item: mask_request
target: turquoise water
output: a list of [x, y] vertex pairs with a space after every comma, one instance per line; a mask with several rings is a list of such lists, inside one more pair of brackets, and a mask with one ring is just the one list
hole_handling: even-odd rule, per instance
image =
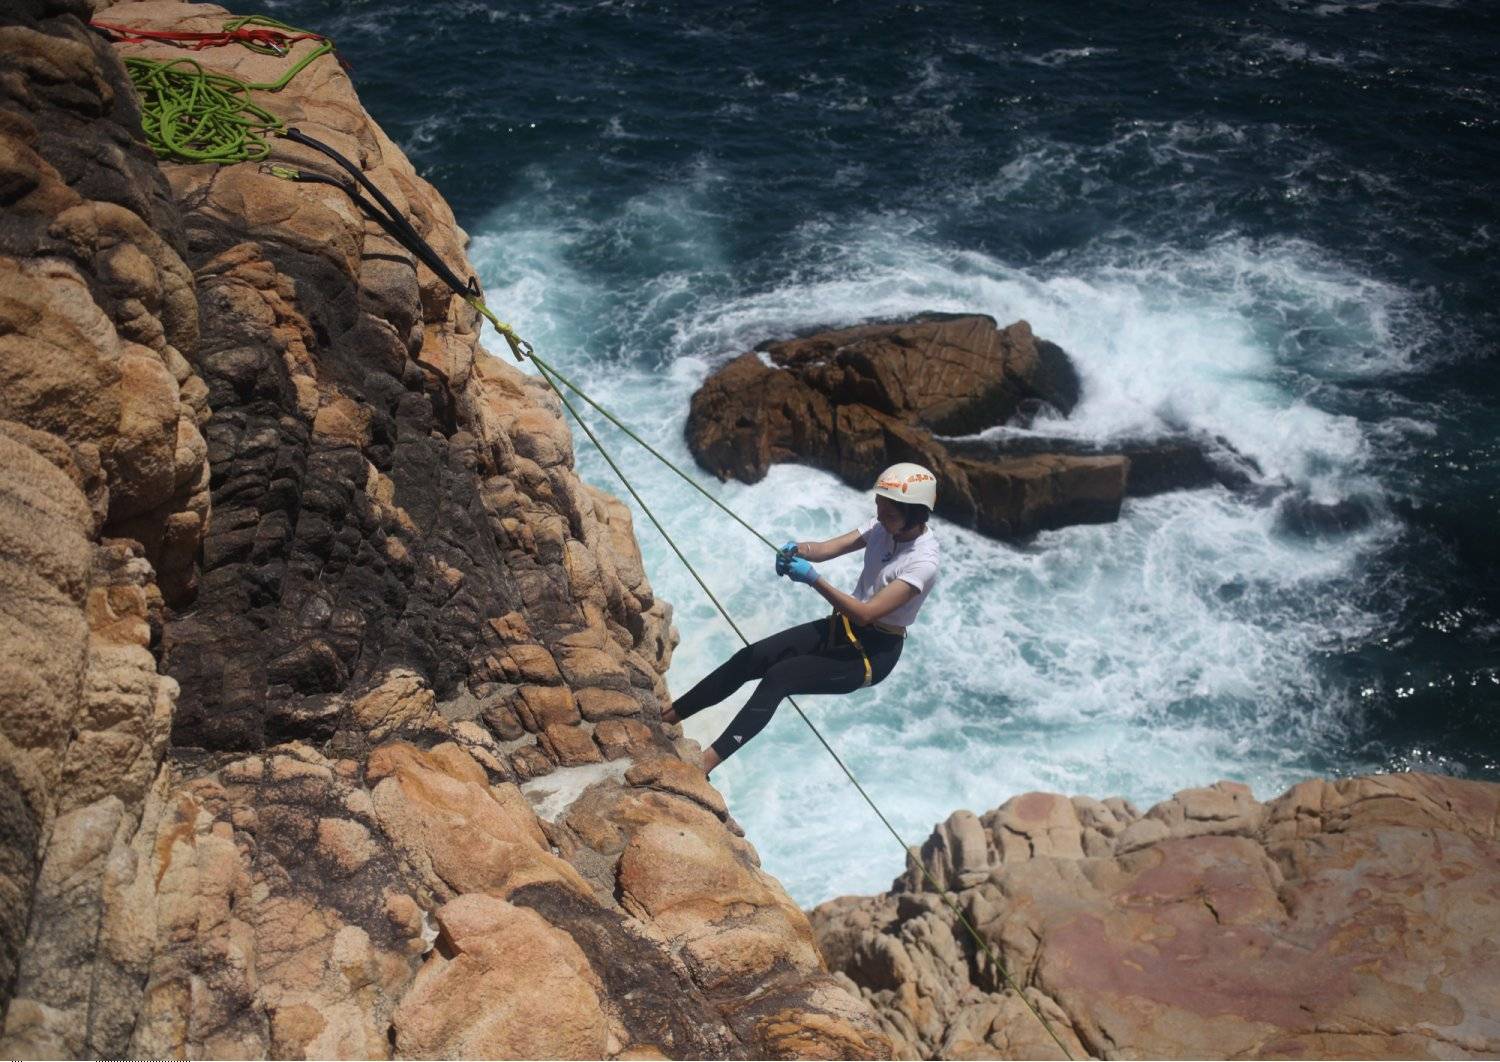
[[[940, 523], [946, 567], [896, 673], [878, 689], [803, 704], [911, 842], [957, 807], [984, 810], [1027, 788], [1128, 797], [1141, 805], [1218, 777], [1247, 781], [1263, 799], [1308, 775], [1410, 767], [1500, 778], [1500, 563], [1490, 529], [1500, 502], [1496, 358], [1497, 14], [1483, 3], [1251, 3], [1229, 16], [1218, 5], [892, 4], [431, 3], [284, 1], [270, 12], [336, 36], [368, 108], [455, 206], [490, 301], [553, 361], [679, 462], [688, 398], [709, 371], [760, 341], [822, 326], [942, 309], [1024, 319], [1075, 357], [1086, 398], [1060, 430], [1097, 441], [1174, 426], [1219, 434], [1305, 497], [1356, 503], [1369, 519], [1345, 534], [1296, 534], [1273, 504], [1215, 489], [1130, 502], [1116, 525], [1066, 529], [1007, 546]], [[804, 903], [887, 887], [902, 857], [794, 714], [788, 710], [714, 777], [770, 869]], [[752, 637], [820, 613], [813, 594], [772, 576], [763, 548], [606, 429], [650, 500]], [[774, 539], [836, 535], [870, 513], [871, 499], [820, 473], [782, 465], [759, 485], [723, 484], [720, 496]], [[674, 603], [683, 638], [668, 682], [683, 691], [738, 644], [641, 517], [638, 533], [656, 591]], [[689, 734], [711, 741], [738, 702], [693, 719]], [[582, 473], [613, 490], [611, 473], [579, 440]], [[856, 557], [825, 572], [852, 586]]]

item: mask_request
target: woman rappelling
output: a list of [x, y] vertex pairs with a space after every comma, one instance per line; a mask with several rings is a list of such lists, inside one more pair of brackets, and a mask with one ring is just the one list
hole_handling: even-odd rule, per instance
[[[665, 722], [678, 723], [720, 702], [748, 681], [758, 679], [760, 683], [725, 731], [704, 753], [704, 771], [710, 772], [764, 728], [785, 696], [800, 694], [843, 694], [884, 681], [898, 662], [907, 633], [936, 581], [940, 558], [939, 541], [927, 525], [936, 497], [936, 479], [931, 471], [917, 464], [899, 463], [880, 474], [874, 487], [876, 515], [862, 526], [831, 539], [815, 542], [789, 542], [777, 553], [776, 573], [815, 589], [835, 610], [829, 617], [791, 627], [740, 650], [681, 697], [662, 714]], [[851, 596], [821, 578], [812, 563], [831, 560], [863, 548], [864, 568]]]

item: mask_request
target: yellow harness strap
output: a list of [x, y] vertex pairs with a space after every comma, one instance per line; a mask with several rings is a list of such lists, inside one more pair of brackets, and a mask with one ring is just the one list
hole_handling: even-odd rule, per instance
[[842, 620], [843, 629], [849, 641], [860, 653], [864, 667], [864, 678], [860, 688], [870, 686], [872, 679], [872, 667], [869, 657], [862, 644], [854, 633], [848, 617], [842, 613], [836, 612], [830, 616], [831, 630], [836, 634], [837, 628], [836, 621]]

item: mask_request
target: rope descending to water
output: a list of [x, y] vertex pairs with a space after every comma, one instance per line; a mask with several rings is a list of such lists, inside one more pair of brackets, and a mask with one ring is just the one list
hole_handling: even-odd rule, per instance
[[[628, 492], [744, 645], [752, 643], [715, 595], [573, 403], [567, 391], [577, 395], [772, 550], [778, 549], [771, 540], [728, 508], [699, 483], [554, 368], [484, 305], [474, 279], [464, 285], [372, 182], [351, 161], [305, 134], [292, 130], [286, 135], [333, 158], [381, 204], [377, 208], [349, 185], [330, 177], [283, 169], [281, 176], [341, 185], [383, 229], [432, 270], [501, 332], [518, 360], [528, 357]], [[1050, 1023], [1025, 994], [988, 943], [926, 868], [915, 849], [908, 845], [835, 750], [793, 698], [787, 700], [901, 848], [905, 856], [957, 919], [1018, 998], [1039, 1022], [1067, 1060], [1073, 1057]]]
[[[712, 504], [774, 551], [779, 549], [769, 538], [747, 522], [699, 483], [696, 479], [685, 472], [609, 411], [597, 403], [572, 381], [549, 365], [546, 369], [585, 402], [697, 491]], [[544, 363], [528, 346], [528, 356], [541, 367]], [[493, 321], [493, 316], [486, 310], [479, 308]]]
[[[690, 562], [558, 384], [559, 380], [608, 418], [680, 476], [686, 479], [774, 550], [771, 541], [727, 509], [672, 462], [642, 440], [570, 381], [565, 380], [545, 361], [533, 352], [530, 356], [542, 375], [632, 497], [645, 513], [724, 619], [747, 647], [750, 641]], [[1040, 1023], [1067, 1060], [1073, 1058], [1049, 1022], [1026, 996], [999, 958], [958, 906], [927, 870], [915, 849], [908, 845], [835, 750], [793, 698], [789, 696], [787, 700], [899, 845], [908, 859], [990, 960], [1005, 982]]]

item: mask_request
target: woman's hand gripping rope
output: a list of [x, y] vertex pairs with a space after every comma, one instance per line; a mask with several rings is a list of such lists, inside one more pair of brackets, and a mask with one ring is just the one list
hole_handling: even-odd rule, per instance
[[806, 559], [799, 557], [794, 557], [787, 566], [786, 575], [794, 581], [811, 586], [819, 580], [819, 574], [816, 568]]
[[819, 579], [817, 571], [809, 561], [797, 555], [798, 545], [795, 541], [788, 541], [776, 552], [775, 569], [778, 576], [784, 576], [810, 586]]

